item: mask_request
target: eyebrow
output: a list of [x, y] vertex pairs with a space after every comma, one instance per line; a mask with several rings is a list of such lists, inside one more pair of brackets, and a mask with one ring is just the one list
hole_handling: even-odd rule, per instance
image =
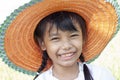
[[[59, 34], [59, 32], [55, 32], [57, 33], [51, 33], [49, 34], [50, 38], [52, 36], [58, 36]], [[69, 34], [77, 33], [80, 31], [67, 31], [71, 33]]]
[[49, 36], [50, 37], [54, 36], [58, 36], [59, 35], [58, 31], [57, 33], [50, 33]]

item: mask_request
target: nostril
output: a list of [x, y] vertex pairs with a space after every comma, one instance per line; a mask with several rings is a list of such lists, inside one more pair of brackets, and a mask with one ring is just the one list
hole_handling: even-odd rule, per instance
[[72, 45], [68, 44], [65, 44], [61, 47], [65, 50], [68, 50], [72, 48]]
[[70, 40], [69, 39], [65, 39], [62, 41], [62, 45], [61, 45], [63, 50], [68, 50], [72, 48], [72, 44]]
[[71, 48], [69, 47], [65, 47], [64, 45], [63, 49], [65, 50], [69, 50]]

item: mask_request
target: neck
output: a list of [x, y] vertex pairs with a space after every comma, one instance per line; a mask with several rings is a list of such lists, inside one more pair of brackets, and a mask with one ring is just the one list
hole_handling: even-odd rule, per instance
[[77, 77], [79, 73], [79, 65], [76, 63], [71, 66], [65, 66], [53, 65], [53, 76], [54, 76], [59, 79], [62, 80], [72, 80], [76, 78], [77, 78]]

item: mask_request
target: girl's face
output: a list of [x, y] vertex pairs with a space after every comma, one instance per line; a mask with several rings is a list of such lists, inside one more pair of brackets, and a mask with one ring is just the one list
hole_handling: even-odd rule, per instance
[[46, 50], [48, 54], [50, 59], [52, 60], [54, 66], [55, 65], [66, 66], [70, 66], [74, 65], [77, 61], [82, 51], [82, 43], [83, 45], [82, 32], [80, 27], [76, 22], [75, 27], [78, 30], [76, 31], [65, 31], [57, 30], [57, 29], [54, 25], [50, 31], [49, 30], [49, 25], [47, 25], [47, 28], [45, 33], [43, 42], [42, 43], [42, 50]]

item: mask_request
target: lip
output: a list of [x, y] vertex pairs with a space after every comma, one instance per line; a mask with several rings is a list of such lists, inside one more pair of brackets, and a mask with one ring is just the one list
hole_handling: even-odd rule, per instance
[[65, 60], [63, 61], [69, 60], [73, 58], [75, 54], [75, 52], [71, 52], [71, 53], [60, 54], [59, 56], [61, 60]]

